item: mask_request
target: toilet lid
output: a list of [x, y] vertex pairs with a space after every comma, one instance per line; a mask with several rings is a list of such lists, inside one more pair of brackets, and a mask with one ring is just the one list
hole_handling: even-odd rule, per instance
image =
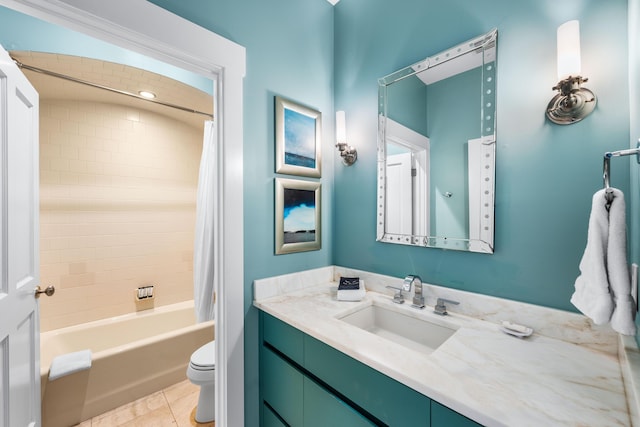
[[215, 341], [211, 341], [197, 349], [192, 355], [190, 361], [192, 365], [202, 367], [206, 367], [215, 368]]

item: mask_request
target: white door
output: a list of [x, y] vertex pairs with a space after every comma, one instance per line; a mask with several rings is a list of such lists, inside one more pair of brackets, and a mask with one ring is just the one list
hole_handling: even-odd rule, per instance
[[39, 314], [35, 290], [39, 282], [38, 132], [39, 111], [38, 106], [38, 94], [11, 59], [6, 51], [0, 47], [0, 242], [0, 360], [0, 426], [5, 427], [41, 426], [40, 403], [39, 340]]
[[386, 179], [386, 201], [385, 232], [392, 234], [412, 235], [412, 219], [413, 213], [412, 192], [412, 161], [410, 152], [387, 156]]

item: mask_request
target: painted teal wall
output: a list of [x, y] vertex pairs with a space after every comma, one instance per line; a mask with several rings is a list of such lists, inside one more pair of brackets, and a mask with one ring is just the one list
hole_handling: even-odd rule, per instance
[[429, 135], [428, 125], [427, 102], [427, 93], [428, 87], [416, 76], [411, 76], [394, 83], [387, 85], [384, 91], [386, 95], [386, 111], [378, 111], [381, 113], [386, 113], [386, 116], [406, 127], [425, 136]]
[[[432, 203], [430, 203], [431, 235], [434, 236], [464, 239], [469, 237], [469, 212], [468, 166], [468, 140], [480, 138], [482, 129], [481, 123], [482, 99], [481, 87], [482, 81], [482, 66], [431, 84], [427, 91], [427, 105], [428, 131], [427, 135], [430, 139], [430, 149], [429, 180]], [[447, 192], [452, 193], [451, 197], [443, 196]]]
[[[358, 163], [352, 168], [336, 167], [334, 197], [342, 215], [334, 217], [334, 263], [398, 277], [414, 272], [429, 283], [567, 310], [575, 310], [569, 302], [585, 243], [592, 194], [602, 186], [602, 160], [604, 152], [628, 147], [629, 140], [628, 52], [627, 47], [627, 1], [574, 0], [559, 2], [552, 0], [531, 1], [489, 0], [481, 2], [454, 0], [428, 2], [416, 0], [341, 0], [335, 8], [335, 108], [346, 111], [349, 140], [358, 150]], [[497, 113], [497, 155], [495, 254], [491, 255], [393, 245], [375, 242], [376, 148], [377, 79], [434, 53], [488, 31], [494, 27], [498, 28]], [[545, 107], [554, 94], [550, 88], [556, 83], [556, 27], [567, 20], [578, 18], [581, 24], [583, 74], [589, 78], [588, 85], [599, 97], [597, 110], [583, 122], [563, 127], [552, 124], [545, 119]], [[615, 159], [612, 163], [612, 184], [629, 194], [629, 161]]]
[[[200, 0], [151, 0], [156, 4], [241, 45], [246, 48], [247, 71], [244, 83], [244, 176], [245, 318], [245, 426], [258, 426], [258, 311], [251, 306], [253, 297], [252, 282], [256, 279], [324, 266], [332, 264], [333, 237], [331, 220], [332, 212], [333, 164], [335, 156], [333, 122], [333, 8], [328, 2], [320, 0], [232, 0], [222, 1]], [[323, 113], [322, 216], [322, 249], [318, 251], [274, 256], [274, 151], [274, 98], [275, 94], [302, 103]]]

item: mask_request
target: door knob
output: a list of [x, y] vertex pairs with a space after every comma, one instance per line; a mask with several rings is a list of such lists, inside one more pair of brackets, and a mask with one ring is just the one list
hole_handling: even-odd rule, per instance
[[39, 285], [35, 290], [35, 297], [39, 299], [40, 295], [44, 293], [47, 296], [51, 296], [55, 293], [55, 289], [54, 286], [48, 286], [43, 291]]

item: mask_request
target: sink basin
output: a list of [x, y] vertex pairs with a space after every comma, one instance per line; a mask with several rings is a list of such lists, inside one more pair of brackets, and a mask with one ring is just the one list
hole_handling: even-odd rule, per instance
[[456, 329], [442, 325], [426, 320], [417, 318], [376, 305], [370, 305], [360, 310], [342, 317], [341, 320], [374, 334], [411, 349], [425, 353], [430, 354], [441, 345], [456, 332]]

